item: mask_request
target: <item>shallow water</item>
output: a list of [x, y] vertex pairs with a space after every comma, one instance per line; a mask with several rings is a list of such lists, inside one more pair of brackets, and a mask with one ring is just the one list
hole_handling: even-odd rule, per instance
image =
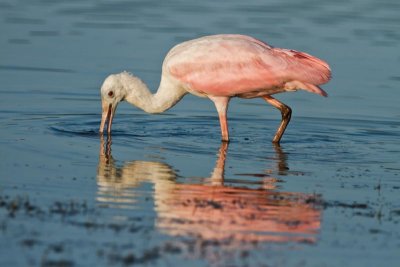
[[[161, 4], [155, 1], [0, 1], [0, 199], [0, 266], [103, 266], [108, 265], [209, 266], [398, 266], [400, 243], [400, 156], [399, 64], [399, 2], [394, 0], [378, 1], [269, 1], [232, 1], [225, 3], [210, 1], [171, 1]], [[251, 35], [277, 46], [305, 51], [327, 60], [333, 69], [333, 80], [323, 88], [331, 95], [327, 99], [303, 92], [276, 96], [295, 110], [280, 147], [273, 146], [270, 142], [279, 122], [279, 112], [259, 100], [232, 100], [230, 107], [229, 118], [232, 141], [228, 146], [221, 144], [218, 120], [211, 101], [188, 96], [164, 115], [148, 115], [126, 104], [120, 104], [114, 123], [112, 138], [100, 138], [97, 131], [100, 120], [99, 87], [107, 74], [128, 70], [141, 77], [153, 88], [158, 86], [162, 59], [169, 48], [178, 42], [198, 36], [213, 33], [239, 33]]]

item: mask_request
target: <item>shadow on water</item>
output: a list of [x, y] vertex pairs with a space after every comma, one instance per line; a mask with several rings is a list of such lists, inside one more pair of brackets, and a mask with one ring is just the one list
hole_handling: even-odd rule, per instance
[[[97, 174], [98, 193], [97, 201], [107, 206], [115, 208], [136, 208], [137, 200], [142, 193], [139, 188], [141, 184], [151, 184], [153, 188], [154, 208], [156, 213], [155, 224], [157, 229], [161, 232], [171, 236], [194, 238], [196, 243], [210, 242], [218, 246], [219, 250], [226, 251], [242, 248], [262, 242], [289, 242], [316, 243], [321, 223], [321, 208], [318, 204], [321, 200], [320, 196], [301, 193], [276, 191], [276, 177], [260, 177], [261, 181], [258, 188], [251, 188], [242, 181], [236, 184], [231, 182], [226, 186], [225, 179], [225, 168], [228, 152], [228, 143], [221, 143], [215, 165], [210, 177], [201, 178], [199, 182], [187, 181], [181, 182], [175, 169], [166, 163], [154, 161], [141, 161], [137, 160], [124, 163], [121, 167], [116, 165], [116, 161], [111, 154], [111, 136], [105, 141], [102, 137]], [[278, 168], [283, 171], [287, 170], [286, 156], [281, 148], [277, 147]], [[194, 254], [200, 256], [204, 252], [201, 247], [197, 247]]]

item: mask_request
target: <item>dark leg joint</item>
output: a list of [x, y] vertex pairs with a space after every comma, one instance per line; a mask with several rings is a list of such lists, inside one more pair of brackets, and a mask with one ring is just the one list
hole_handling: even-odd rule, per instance
[[292, 112], [291, 108], [290, 107], [285, 105], [286, 106], [283, 106], [281, 110], [282, 118], [283, 119], [290, 120]]

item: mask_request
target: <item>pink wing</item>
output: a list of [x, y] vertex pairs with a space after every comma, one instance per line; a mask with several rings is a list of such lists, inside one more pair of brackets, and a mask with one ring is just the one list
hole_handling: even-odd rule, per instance
[[171, 49], [164, 62], [163, 69], [180, 81], [190, 90], [200, 94], [220, 96], [228, 96], [243, 95], [258, 92], [264, 92], [271, 94], [285, 91], [285, 90], [303, 89], [326, 96], [324, 91], [317, 86], [329, 81], [331, 72], [327, 63], [306, 53], [286, 49], [274, 48], [265, 43], [251, 37], [240, 35], [215, 35], [197, 39], [183, 43]]

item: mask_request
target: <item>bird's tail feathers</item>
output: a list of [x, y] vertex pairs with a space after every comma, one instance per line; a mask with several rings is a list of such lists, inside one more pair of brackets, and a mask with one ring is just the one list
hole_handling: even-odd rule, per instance
[[297, 81], [292, 81], [285, 84], [285, 89], [289, 91], [294, 90], [300, 89], [313, 93], [326, 97], [329, 95], [323, 90], [323, 89], [316, 85], [309, 83]]
[[327, 92], [325, 91], [321, 88], [319, 86], [307, 83], [303, 83], [304, 86], [300, 89], [303, 89], [312, 93], [313, 93], [326, 97], [328, 96]]

